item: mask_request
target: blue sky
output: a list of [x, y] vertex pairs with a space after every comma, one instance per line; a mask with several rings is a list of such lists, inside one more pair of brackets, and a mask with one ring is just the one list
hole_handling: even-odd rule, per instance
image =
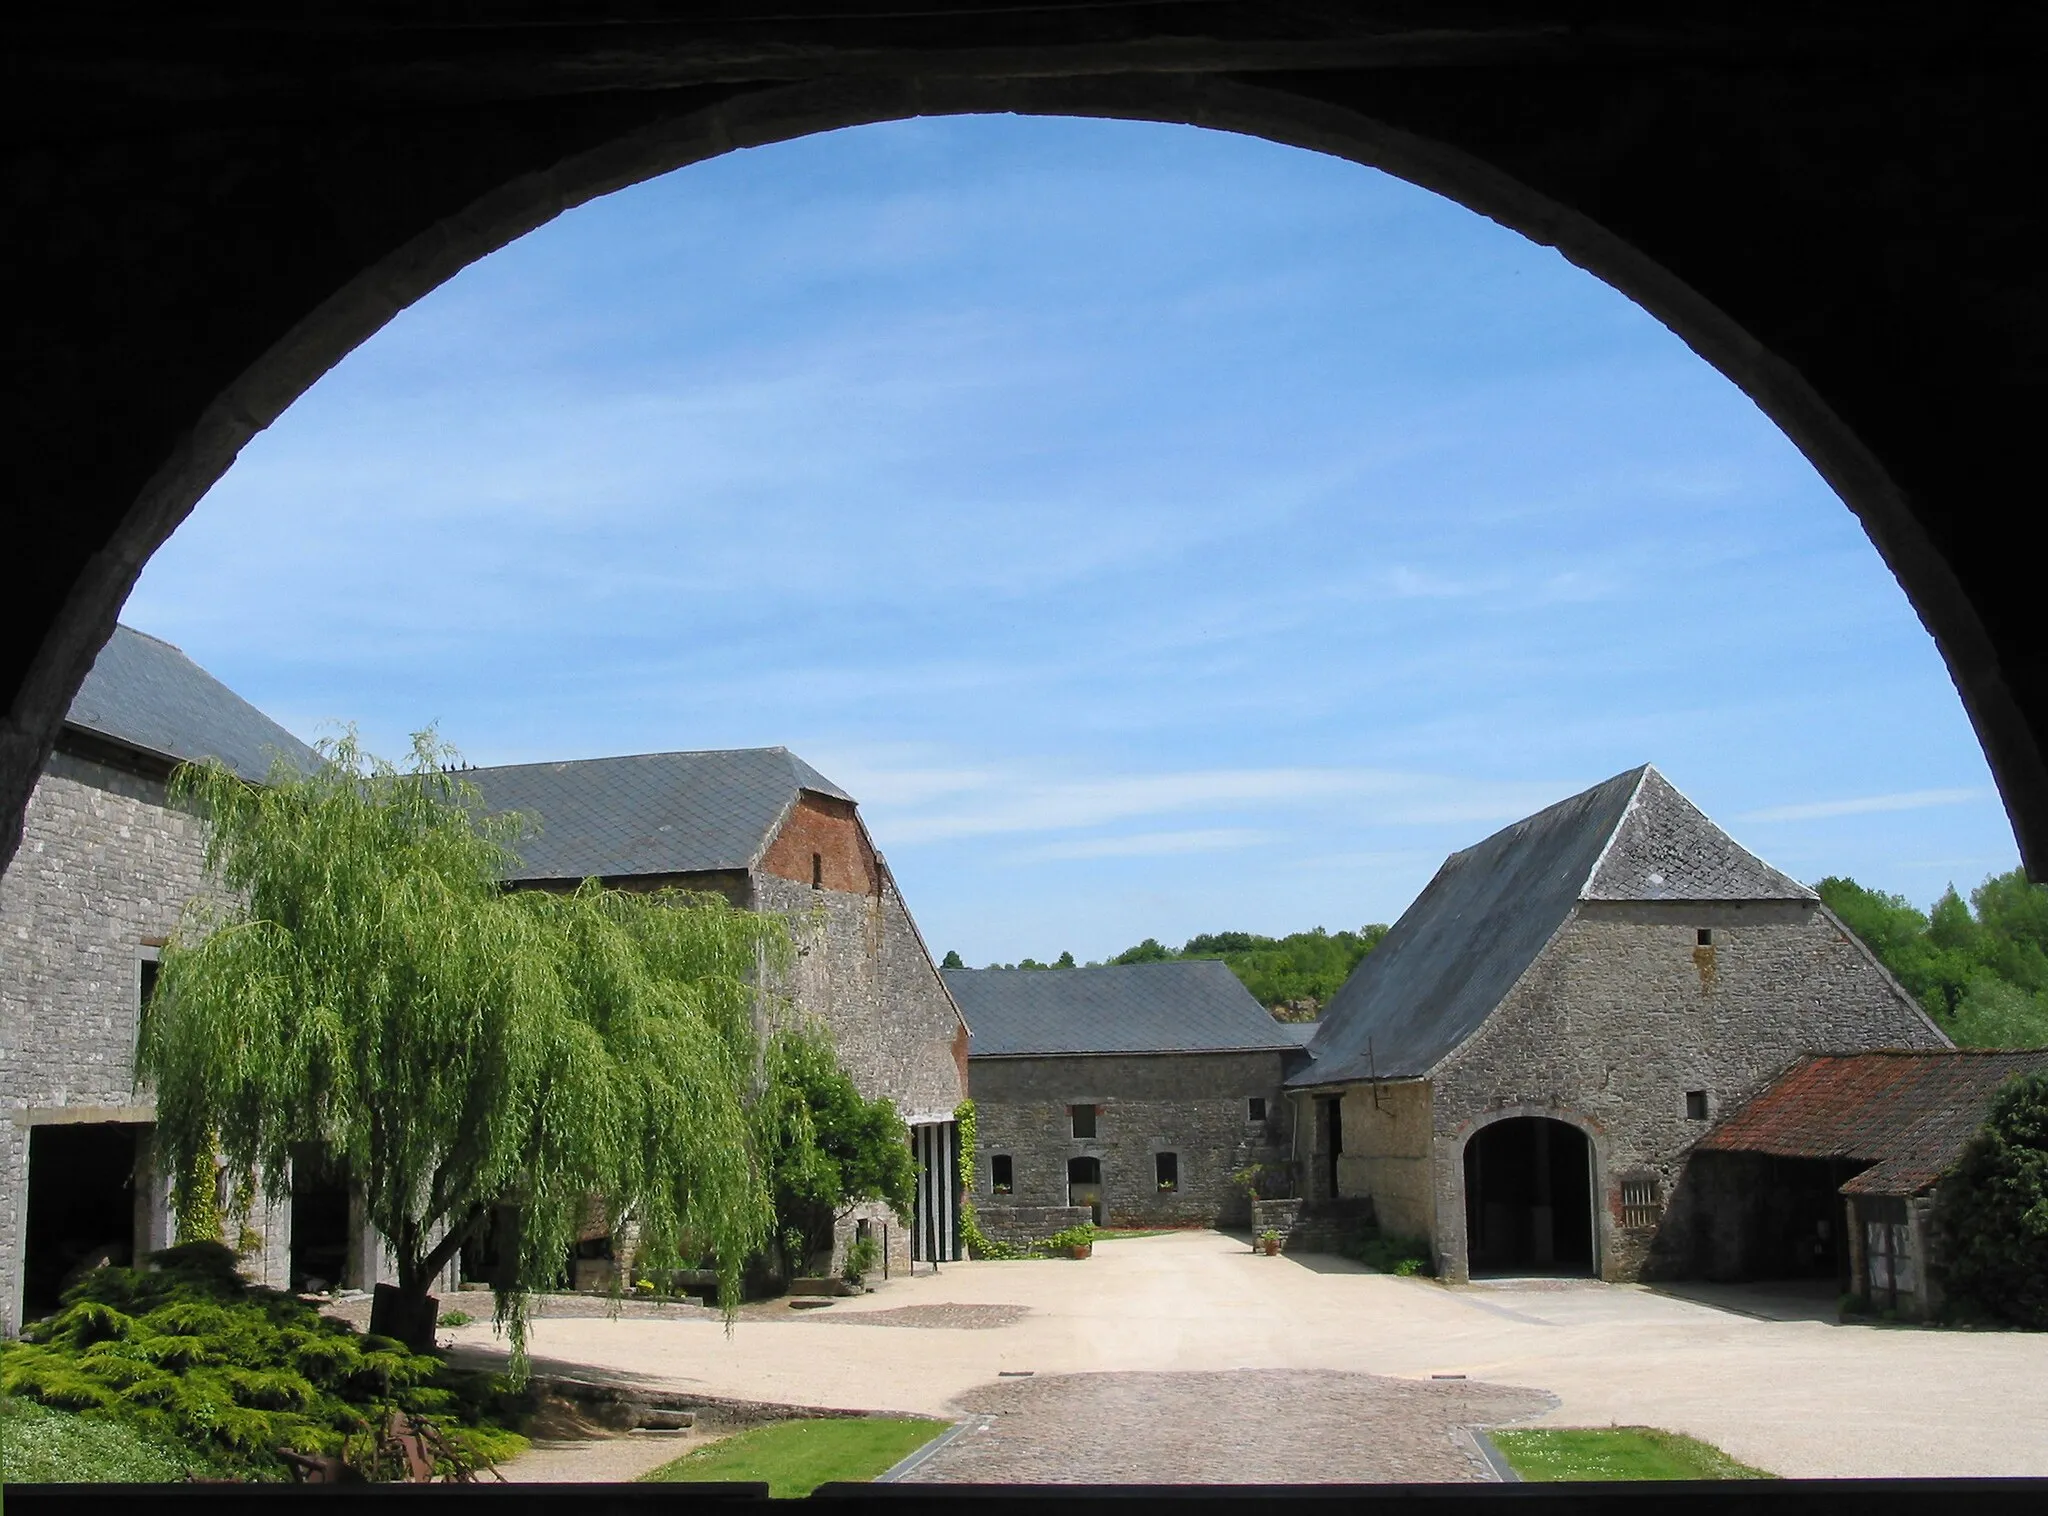
[[1762, 413], [1649, 315], [1551, 252], [1426, 192], [1352, 164], [1228, 135], [1144, 124], [986, 117], [894, 123], [733, 154], [584, 206], [466, 271], [373, 336], [253, 443], [146, 571], [123, 620], [172, 641], [302, 736], [351, 719], [387, 754], [431, 721], [475, 763], [785, 743], [856, 794], [930, 941], [974, 962], [1110, 954], [1141, 938], [1393, 920], [1450, 849], [1646, 759], [1755, 850], [1805, 880], [1841, 872], [1922, 902], [2017, 861], [1985, 764], [1937, 651], [1853, 518]]

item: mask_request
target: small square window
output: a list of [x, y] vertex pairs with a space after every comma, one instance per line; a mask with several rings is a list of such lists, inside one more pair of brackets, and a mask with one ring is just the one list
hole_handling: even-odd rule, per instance
[[1011, 1155], [997, 1154], [991, 1157], [992, 1193], [1004, 1195], [1013, 1193], [1013, 1161]]
[[1697, 945], [1702, 946], [1713, 946], [1713, 933], [1711, 928], [1697, 928]]
[[1172, 1192], [1178, 1189], [1178, 1177], [1177, 1154], [1172, 1152], [1161, 1152], [1155, 1155], [1155, 1172], [1157, 1189], [1162, 1192]]
[[1249, 1097], [1247, 1105], [1247, 1121], [1254, 1123], [1264, 1122], [1267, 1118], [1267, 1101], [1262, 1097]]
[[1076, 1139], [1094, 1139], [1097, 1134], [1097, 1107], [1092, 1105], [1077, 1105], [1069, 1107], [1072, 1135]]
[[1708, 1117], [1708, 1094], [1705, 1090], [1686, 1091], [1685, 1098], [1685, 1113], [1688, 1119], [1703, 1120]]

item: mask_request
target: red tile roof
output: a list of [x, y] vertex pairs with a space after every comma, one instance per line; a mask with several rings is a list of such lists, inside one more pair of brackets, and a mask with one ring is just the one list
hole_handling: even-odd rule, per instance
[[1698, 1144], [1699, 1150], [1867, 1162], [1873, 1166], [1841, 1186], [1844, 1194], [1916, 1194], [1932, 1186], [1958, 1161], [1965, 1145], [1983, 1123], [1996, 1090], [2016, 1072], [2048, 1072], [2048, 1049], [2020, 1051], [1893, 1051], [1807, 1057], [1738, 1111], [1723, 1121]]

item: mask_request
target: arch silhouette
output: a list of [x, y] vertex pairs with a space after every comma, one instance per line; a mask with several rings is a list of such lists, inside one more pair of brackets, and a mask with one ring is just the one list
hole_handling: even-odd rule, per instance
[[[2031, 98], [2031, 34], [1991, 61], [1937, 75], [1916, 67], [1919, 29], [1831, 71], [1789, 54], [1735, 64], [1674, 34], [1664, 51], [1558, 52], [1585, 24], [1525, 20], [1466, 29], [1492, 52], [1404, 53], [1362, 7], [1320, 51], [1271, 34], [1250, 8], [1195, 46], [1161, 20], [1097, 36], [1083, 8], [997, 17], [809, 22], [794, 53], [732, 39], [768, 24], [743, 18], [641, 43], [639, 76], [573, 29], [509, 54], [491, 27], [428, 47], [397, 23], [365, 22], [310, 68], [333, 90], [311, 105], [235, 84], [254, 124], [223, 125], [220, 104], [154, 107], [167, 145], [160, 155], [138, 130], [110, 153], [103, 138], [41, 141], [15, 172], [19, 269], [44, 295], [18, 335], [16, 369], [44, 380], [19, 389], [16, 491], [57, 529], [24, 566], [20, 632], [0, 649], [12, 693], [0, 735], [0, 862], [13, 854], [25, 800], [69, 702], [142, 566], [248, 441], [353, 347], [456, 271], [578, 203], [714, 155], [825, 130], [921, 115], [1002, 111], [1152, 120], [1242, 132], [1373, 166], [1437, 192], [1557, 250], [1649, 310], [1768, 413], [1856, 513], [1943, 650], [2032, 866], [2048, 858], [2048, 673], [2034, 656], [2032, 585], [1982, 529], [1985, 488], [2019, 459], [2048, 345], [2048, 317], [2027, 304], [2043, 212], [2006, 204], [2039, 117], [1986, 108], [2010, 70], [2014, 101]], [[162, 239], [111, 234], [124, 223], [170, 228]], [[261, 53], [255, 30], [215, 40]]]

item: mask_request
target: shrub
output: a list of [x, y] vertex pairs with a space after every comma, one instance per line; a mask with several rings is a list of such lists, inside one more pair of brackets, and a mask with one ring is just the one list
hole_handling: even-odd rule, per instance
[[1050, 1252], [1058, 1252], [1077, 1247], [1092, 1246], [1097, 1236], [1097, 1229], [1088, 1221], [1068, 1228], [1049, 1236], [1037, 1245], [1039, 1249]]
[[2048, 1328], [2048, 1075], [2026, 1074], [2009, 1079], [1995, 1098], [1985, 1124], [1968, 1145], [1956, 1170], [1943, 1187], [1939, 1224], [1942, 1237], [1942, 1281], [1949, 1292], [1965, 1303], [2027, 1327]]
[[849, 1283], [858, 1284], [877, 1267], [880, 1261], [880, 1247], [871, 1236], [859, 1235], [849, 1245], [842, 1269], [843, 1276]]
[[1377, 1271], [1402, 1277], [1429, 1276], [1434, 1274], [1432, 1247], [1426, 1238], [1389, 1235], [1375, 1229], [1358, 1235], [1340, 1247], [1340, 1253]]
[[126, 1424], [147, 1437], [185, 1447], [204, 1461], [254, 1477], [284, 1477], [278, 1448], [340, 1456], [365, 1473], [374, 1468], [381, 1431], [394, 1411], [432, 1422], [449, 1450], [442, 1473], [471, 1469], [517, 1450], [524, 1441], [501, 1426], [484, 1425], [482, 1411], [503, 1388], [486, 1378], [450, 1374], [438, 1359], [325, 1317], [288, 1294], [249, 1286], [236, 1274], [234, 1254], [222, 1244], [202, 1240], [153, 1254], [154, 1270], [103, 1267], [67, 1289], [59, 1312], [29, 1327], [24, 1341], [0, 1345], [0, 1392]]

